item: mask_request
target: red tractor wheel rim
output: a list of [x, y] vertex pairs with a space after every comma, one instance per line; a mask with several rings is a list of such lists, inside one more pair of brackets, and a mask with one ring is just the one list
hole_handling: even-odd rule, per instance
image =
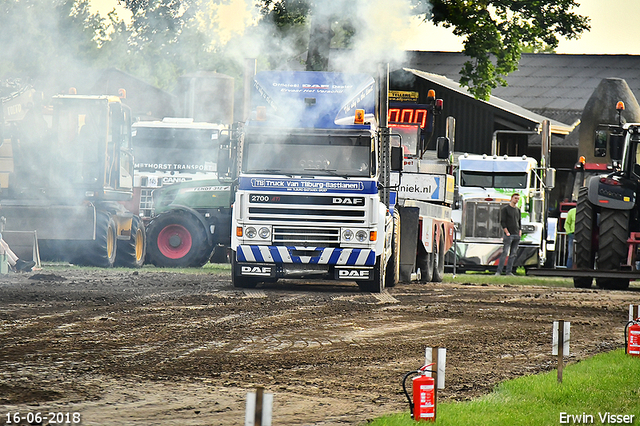
[[187, 255], [191, 249], [192, 245], [192, 238], [190, 233], [184, 226], [173, 224], [174, 225], [169, 225], [162, 229], [158, 236], [157, 240], [159, 251], [166, 257], [172, 259], [179, 259]]

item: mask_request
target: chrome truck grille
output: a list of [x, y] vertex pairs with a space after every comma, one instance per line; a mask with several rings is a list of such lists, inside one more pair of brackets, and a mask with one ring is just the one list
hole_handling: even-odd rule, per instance
[[503, 234], [500, 223], [500, 210], [506, 203], [487, 201], [466, 201], [462, 219], [464, 233], [462, 238], [502, 238]]
[[[273, 240], [274, 244], [335, 247], [339, 246], [340, 240], [340, 228], [346, 226], [360, 227], [366, 224], [365, 197], [323, 196], [271, 195], [249, 194], [248, 220], [252, 221], [262, 221], [273, 224]], [[345, 205], [345, 200], [353, 204]]]

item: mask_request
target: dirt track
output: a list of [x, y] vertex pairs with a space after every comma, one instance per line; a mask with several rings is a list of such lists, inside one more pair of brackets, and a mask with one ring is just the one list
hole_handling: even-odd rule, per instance
[[402, 375], [423, 365], [425, 346], [447, 347], [446, 389], [439, 393], [440, 400], [464, 400], [489, 392], [499, 381], [555, 368], [556, 358], [550, 354], [552, 320], [571, 320], [571, 361], [623, 346], [623, 331], [630, 303], [640, 304], [638, 288], [623, 292], [504, 285], [402, 284], [382, 295], [360, 293], [355, 284], [336, 285], [283, 282], [245, 291], [232, 288], [229, 274], [198, 275], [142, 271], [59, 269], [52, 272], [45, 269], [36, 273], [0, 275], [0, 414], [4, 425], [7, 413], [47, 412], [80, 413], [84, 425], [244, 425], [245, 393], [261, 386], [274, 395], [273, 425], [358, 425], [385, 413], [408, 410], [401, 388]]

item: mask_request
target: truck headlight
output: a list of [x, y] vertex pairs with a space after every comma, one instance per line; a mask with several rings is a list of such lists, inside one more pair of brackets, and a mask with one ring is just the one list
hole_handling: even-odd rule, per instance
[[366, 231], [362, 230], [358, 230], [360, 231], [357, 231], [356, 236], [355, 236], [357, 241], [360, 242], [364, 242], [366, 241], [368, 236]]
[[247, 227], [245, 231], [245, 233], [246, 237], [252, 239], [256, 237], [257, 233], [256, 229], [253, 227]]
[[522, 226], [522, 232], [525, 233], [532, 233], [536, 231], [536, 229], [535, 225], [530, 224], [526, 224]]
[[262, 239], [266, 239], [270, 237], [270, 229], [266, 227], [261, 227], [258, 232], [258, 234]]
[[354, 235], [353, 231], [349, 229], [345, 229], [342, 234], [343, 240], [347, 241], [351, 241], [353, 239]]

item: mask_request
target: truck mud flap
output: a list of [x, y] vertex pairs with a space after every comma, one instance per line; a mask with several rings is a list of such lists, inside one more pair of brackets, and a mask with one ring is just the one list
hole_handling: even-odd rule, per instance
[[400, 281], [407, 282], [411, 282], [411, 274], [415, 269], [417, 246], [417, 237], [419, 234], [419, 220], [420, 210], [416, 207], [405, 207], [397, 206], [400, 216], [400, 222], [401, 226], [400, 233]]
[[236, 263], [236, 275], [246, 277], [272, 278], [276, 277], [276, 265], [272, 264], [254, 263]]

